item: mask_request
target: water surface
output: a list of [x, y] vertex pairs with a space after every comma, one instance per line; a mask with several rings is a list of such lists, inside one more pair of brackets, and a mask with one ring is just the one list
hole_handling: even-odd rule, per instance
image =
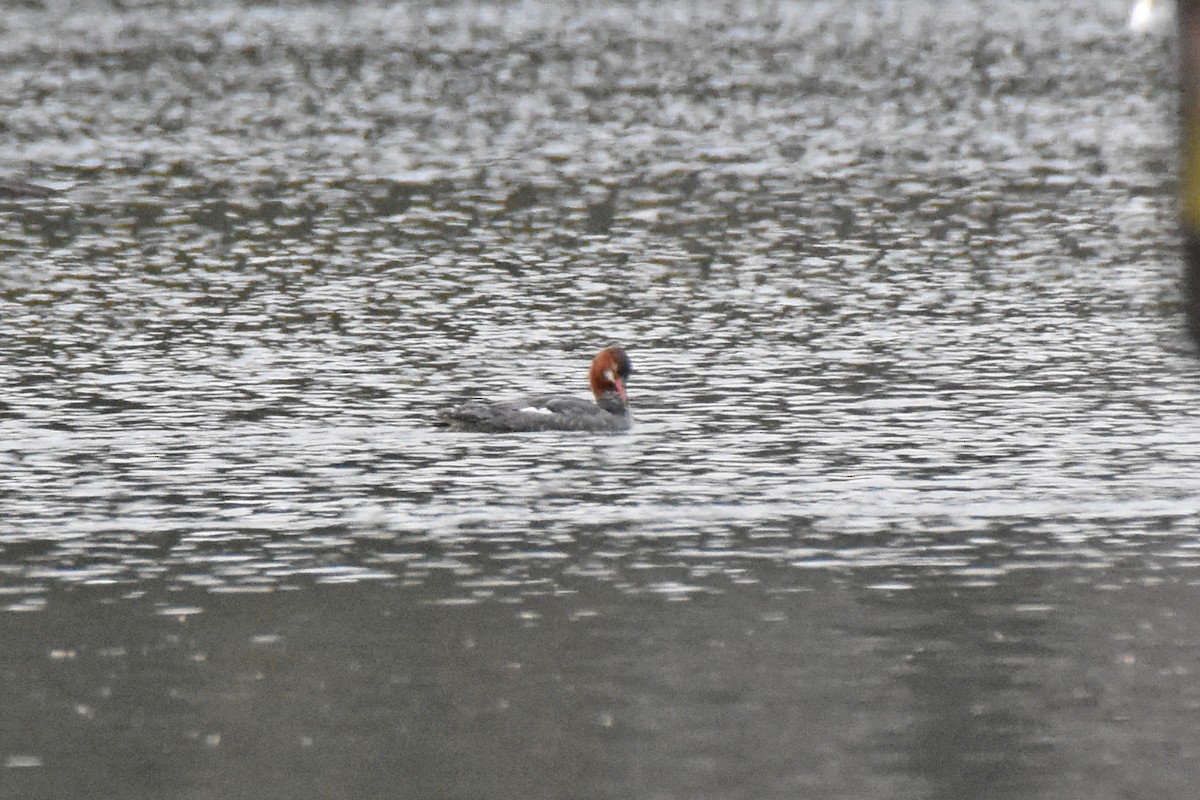
[[[1181, 327], [1174, 213], [1174, 43], [1127, 33], [1124, 4], [707, 3], [299, 5], [79, 2], [68, 15], [32, 6], [7, 13], [0, 30], [8, 171], [64, 191], [0, 206], [0, 585], [2, 786], [18, 797], [393, 797], [1185, 797], [1199, 775], [1194, 664], [1200, 450], [1198, 360]], [[434, 429], [435, 409], [473, 396], [585, 390], [590, 356], [620, 342], [634, 359], [634, 431], [622, 436], [481, 436]]]

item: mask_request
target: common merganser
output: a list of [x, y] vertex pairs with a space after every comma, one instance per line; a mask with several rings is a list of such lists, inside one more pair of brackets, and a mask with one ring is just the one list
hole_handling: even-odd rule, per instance
[[613, 432], [627, 430], [630, 425], [625, 384], [632, 371], [631, 361], [621, 347], [608, 347], [601, 351], [593, 361], [589, 372], [590, 386], [595, 398], [595, 403], [579, 398], [557, 395], [534, 396], [507, 402], [476, 401], [443, 411], [439, 416], [439, 424], [461, 430], [484, 432], [524, 432], [558, 430], [565, 431]]

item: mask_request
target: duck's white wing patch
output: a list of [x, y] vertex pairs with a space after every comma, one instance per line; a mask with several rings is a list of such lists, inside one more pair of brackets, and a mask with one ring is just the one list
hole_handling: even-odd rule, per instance
[[546, 414], [547, 415], [555, 413], [550, 408], [535, 406], [526, 406], [517, 410], [522, 413]]

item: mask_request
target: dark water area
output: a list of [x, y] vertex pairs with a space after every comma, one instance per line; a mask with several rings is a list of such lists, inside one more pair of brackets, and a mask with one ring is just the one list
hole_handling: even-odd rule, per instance
[[[1181, 324], [1175, 195], [1176, 45], [1167, 33], [1132, 35], [1124, 2], [364, 3], [77, 2], [21, 4], [0, 18], [1, 174], [57, 188], [52, 197], [0, 198], [0, 731], [0, 796], [30, 798], [522, 797], [705, 798], [1183, 798], [1199, 779], [1200, 361]], [[436, 410], [467, 399], [559, 391], [585, 395], [590, 356], [616, 342], [631, 354], [634, 426], [627, 435], [477, 435], [434, 428]]]

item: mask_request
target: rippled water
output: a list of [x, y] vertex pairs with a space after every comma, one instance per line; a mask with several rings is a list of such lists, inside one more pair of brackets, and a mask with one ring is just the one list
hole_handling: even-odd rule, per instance
[[[234, 796], [267, 757], [282, 763], [253, 796], [292, 796], [313, 764], [329, 796], [375, 796], [383, 785], [414, 796], [575, 796], [546, 778], [567, 768], [579, 796], [707, 797], [1107, 797], [1184, 796], [1200, 745], [1188, 718], [1198, 692], [1188, 654], [1200, 631], [1183, 617], [1200, 576], [1199, 367], [1179, 317], [1174, 209], [1174, 43], [1127, 33], [1123, 2], [1049, 8], [1044, 3], [709, 3], [294, 5], [81, 2], [65, 16], [31, 3], [0, 22], [8, 172], [64, 190], [56, 198], [6, 201], [0, 209], [0, 588], [7, 606], [3, 694], [22, 722], [0, 726], [8, 777], [30, 791], [69, 790], [111, 737], [158, 772], [172, 796]], [[584, 394], [590, 356], [612, 342], [632, 355], [635, 426], [629, 435], [466, 435], [432, 427], [436, 409], [472, 397], [562, 390]], [[106, 771], [105, 797], [164, 796], [156, 781]], [[150, 693], [107, 704], [119, 672]]]

